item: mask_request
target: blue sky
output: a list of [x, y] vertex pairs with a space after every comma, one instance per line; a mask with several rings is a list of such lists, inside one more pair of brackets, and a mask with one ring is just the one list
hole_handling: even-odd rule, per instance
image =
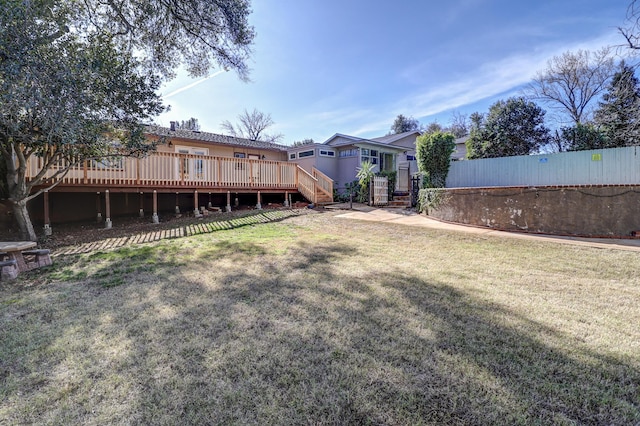
[[398, 114], [414, 117], [424, 124], [436, 121], [446, 126], [454, 110], [467, 115], [475, 111], [485, 112], [495, 100], [516, 95], [537, 71], [544, 69], [548, 59], [565, 51], [581, 49], [595, 50], [603, 46], [624, 43], [616, 28], [624, 24], [628, 0], [545, 0], [535, 1], [501, 0], [396, 1], [358, 0], [253, 0], [250, 21], [257, 33], [251, 61], [251, 83], [242, 83], [234, 72], [214, 72], [207, 80], [192, 79], [183, 73], [160, 89], [171, 111], [158, 117], [157, 123], [168, 126], [170, 121], [198, 117], [203, 131], [222, 133], [220, 124], [224, 119], [235, 123], [240, 112], [254, 108], [271, 114], [275, 124], [269, 132], [284, 134], [283, 144], [308, 138], [321, 142], [338, 132], [367, 138], [385, 135]]

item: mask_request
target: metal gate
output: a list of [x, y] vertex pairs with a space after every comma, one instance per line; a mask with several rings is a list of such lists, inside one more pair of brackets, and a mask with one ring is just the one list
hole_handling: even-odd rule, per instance
[[420, 187], [421, 179], [419, 175], [414, 175], [411, 179], [411, 205], [412, 207], [416, 207], [418, 203], [418, 199]]
[[374, 176], [372, 180], [373, 193], [373, 197], [372, 204], [375, 206], [388, 205], [388, 181], [387, 177], [379, 176]]

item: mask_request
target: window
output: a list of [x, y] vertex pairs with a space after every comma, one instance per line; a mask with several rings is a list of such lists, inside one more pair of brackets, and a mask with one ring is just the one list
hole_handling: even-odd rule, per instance
[[289, 159], [292, 160], [296, 159], [296, 154], [294, 153], [290, 153], [289, 155]]
[[415, 161], [416, 159], [417, 158], [413, 155], [407, 155], [407, 161]]
[[298, 153], [298, 158], [302, 158], [314, 156], [314, 150], [309, 150], [307, 151], [302, 151]]
[[339, 157], [348, 157], [357, 156], [358, 154], [358, 149], [356, 148], [353, 149], [343, 150], [339, 152]]
[[378, 164], [378, 150], [361, 149], [361, 162], [368, 161], [375, 165]]
[[322, 150], [319, 151], [321, 156], [335, 157], [335, 153], [334, 151], [324, 150], [320, 149]]
[[244, 158], [246, 157], [245, 153], [238, 152], [234, 152], [234, 158]]

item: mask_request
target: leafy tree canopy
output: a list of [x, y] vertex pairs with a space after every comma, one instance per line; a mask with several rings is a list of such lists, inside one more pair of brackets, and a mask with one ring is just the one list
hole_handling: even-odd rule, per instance
[[418, 121], [412, 117], [407, 117], [402, 114], [399, 114], [394, 121], [393, 125], [391, 126], [391, 130], [390, 134], [400, 134], [406, 132], [413, 131], [417, 131], [420, 129], [420, 125]]
[[607, 87], [594, 117], [595, 122], [607, 137], [607, 147], [616, 147], [640, 145], [640, 82], [636, 76], [632, 67], [622, 62]]
[[177, 1], [151, 0], [142, 2], [129, 0], [112, 1], [96, 0], [75, 1], [65, 0], [56, 2], [55, 9], [66, 8], [65, 25], [81, 34], [104, 33], [115, 36], [119, 50], [133, 52], [144, 58], [143, 65], [154, 73], [171, 78], [178, 66], [183, 65], [192, 76], [205, 76], [213, 68], [217, 66], [237, 71], [242, 78], [247, 78], [249, 69], [245, 63], [251, 52], [250, 47], [255, 36], [254, 29], [248, 23], [248, 17], [251, 11], [249, 0], [183, 0]]
[[559, 151], [574, 151], [606, 148], [609, 144], [608, 138], [597, 126], [592, 123], [581, 123], [574, 126], [562, 127], [553, 138], [560, 147]]
[[531, 154], [549, 142], [549, 131], [544, 125], [544, 117], [545, 113], [537, 104], [521, 98], [510, 98], [505, 101], [501, 100], [492, 105], [487, 116], [480, 114], [472, 114], [471, 118], [472, 122], [470, 136], [467, 142], [468, 158], [490, 158]]
[[[236, 70], [245, 79], [248, 71], [245, 63], [255, 33], [246, 21], [250, 10], [248, 0], [186, 0], [177, 3], [153, 0], [147, 2], [86, 0], [80, 2], [73, 0], [7, 0], [0, 3], [0, 124], [1, 186], [24, 238], [37, 239], [26, 208], [28, 202], [48, 186], [54, 185], [75, 165], [87, 160], [113, 155], [128, 155], [146, 150], [141, 123], [149, 121], [164, 109], [156, 92], [162, 78], [171, 77], [178, 65], [183, 65], [194, 76], [205, 75], [215, 66]], [[27, 162], [32, 158], [40, 159], [38, 169], [27, 177]]]

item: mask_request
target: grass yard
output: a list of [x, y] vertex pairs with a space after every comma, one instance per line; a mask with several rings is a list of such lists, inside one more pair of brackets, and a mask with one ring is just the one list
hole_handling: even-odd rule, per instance
[[51, 269], [24, 274], [14, 282], [0, 284], [0, 424], [397, 424], [640, 424], [640, 255], [636, 253], [505, 239], [335, 218], [334, 212], [294, 216], [278, 222], [59, 258]]

